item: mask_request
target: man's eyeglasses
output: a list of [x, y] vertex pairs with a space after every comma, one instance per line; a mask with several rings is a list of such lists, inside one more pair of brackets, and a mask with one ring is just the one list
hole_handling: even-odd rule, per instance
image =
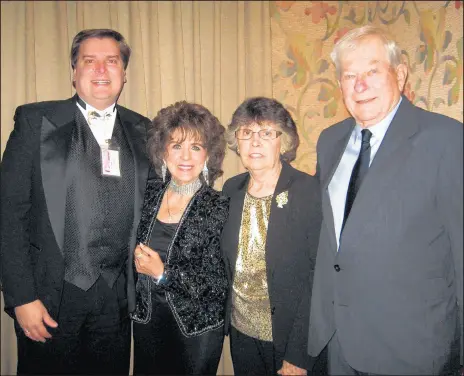
[[258, 133], [259, 137], [264, 140], [271, 140], [275, 139], [280, 136], [283, 132], [272, 129], [262, 129], [259, 131], [254, 132], [250, 129], [246, 128], [238, 129], [235, 133], [235, 137], [238, 139], [243, 140], [247, 140], [252, 138], [254, 133]]

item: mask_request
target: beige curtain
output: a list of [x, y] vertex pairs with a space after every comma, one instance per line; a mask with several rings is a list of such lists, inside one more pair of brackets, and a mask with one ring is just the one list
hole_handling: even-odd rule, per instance
[[[128, 80], [120, 99], [119, 103], [150, 118], [154, 117], [159, 109], [181, 99], [206, 105], [226, 126], [236, 107], [247, 97], [259, 95], [272, 97], [270, 17], [268, 2], [230, 1], [107, 1], [92, 2], [75, 1], [1, 1], [1, 150], [2, 154], [13, 125], [13, 113], [18, 105], [32, 102], [67, 98], [73, 95], [69, 57], [70, 45], [75, 34], [83, 28], [114, 28], [126, 37], [133, 51], [127, 74]], [[16, 344], [12, 321], [4, 312], [2, 295], [1, 334], [1, 374], [16, 374]], [[242, 167], [237, 157], [228, 152], [224, 164], [224, 177], [216, 184], [219, 189], [225, 180], [241, 171]], [[233, 374], [227, 339], [226, 341], [218, 374]]]

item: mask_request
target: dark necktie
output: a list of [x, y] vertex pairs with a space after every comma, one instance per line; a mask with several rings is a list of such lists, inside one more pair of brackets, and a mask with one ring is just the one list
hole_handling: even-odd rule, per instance
[[342, 230], [349, 215], [357, 193], [365, 176], [367, 173], [369, 167], [371, 146], [370, 148], [370, 139], [372, 134], [368, 129], [363, 129], [361, 133], [362, 133], [362, 140], [360, 152], [357, 160], [353, 168], [348, 188], [345, 207], [344, 217], [342, 226]]

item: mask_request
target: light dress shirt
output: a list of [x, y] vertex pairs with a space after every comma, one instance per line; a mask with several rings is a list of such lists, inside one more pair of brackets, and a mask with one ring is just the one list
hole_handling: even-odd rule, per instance
[[[88, 124], [93, 134], [99, 145], [105, 145], [108, 143], [106, 141], [111, 139], [116, 118], [117, 113], [116, 102], [104, 110], [102, 111], [96, 109], [84, 101], [79, 97], [80, 102], [81, 100], [85, 106], [85, 109], [79, 102], [76, 102], [79, 109], [82, 113]], [[93, 116], [89, 116], [90, 112], [91, 113], [95, 111], [101, 116], [98, 119]]]
[[[360, 151], [362, 138], [361, 132], [363, 128], [358, 124], [356, 124], [351, 134], [339, 164], [329, 184], [328, 189], [333, 214], [337, 245], [337, 252], [340, 245], [340, 237], [344, 214], [347, 193], [348, 187], [352, 172]], [[376, 124], [368, 127], [372, 134], [370, 141], [371, 150], [369, 166], [370, 166], [390, 125], [391, 122], [397, 111], [402, 100], [401, 96], [399, 102], [387, 116], [383, 120]]]

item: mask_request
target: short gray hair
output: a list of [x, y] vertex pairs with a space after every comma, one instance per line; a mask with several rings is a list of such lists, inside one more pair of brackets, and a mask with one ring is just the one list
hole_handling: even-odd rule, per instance
[[340, 78], [341, 71], [340, 62], [340, 58], [344, 51], [356, 48], [361, 40], [369, 36], [377, 36], [383, 42], [388, 58], [390, 64], [392, 68], [396, 69], [397, 66], [402, 63], [401, 56], [401, 50], [397, 44], [385, 30], [371, 25], [365, 25], [365, 26], [351, 30], [346, 34], [336, 43], [330, 56], [335, 65], [337, 78]]
[[239, 155], [238, 150], [238, 145], [235, 133], [241, 126], [249, 126], [254, 123], [261, 125], [270, 124], [276, 126], [283, 132], [281, 142], [284, 150], [281, 151], [281, 159], [289, 163], [295, 160], [298, 147], [300, 142], [296, 125], [289, 112], [283, 105], [283, 104], [272, 98], [262, 97], [253, 97], [247, 99], [238, 106], [233, 115], [231, 122], [228, 127], [226, 134], [226, 140], [229, 148]]

